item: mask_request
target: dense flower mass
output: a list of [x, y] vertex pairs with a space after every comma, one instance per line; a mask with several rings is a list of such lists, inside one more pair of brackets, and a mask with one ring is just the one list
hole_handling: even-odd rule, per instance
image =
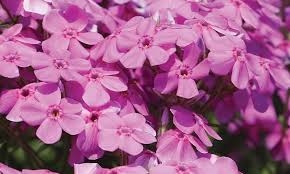
[[[54, 167], [62, 160], [73, 168], [75, 174], [236, 174], [245, 173], [237, 163], [242, 159], [238, 148], [240, 141], [233, 145], [222, 142], [233, 142], [230, 137], [242, 137], [248, 149], [260, 147], [271, 154], [274, 160], [290, 164], [290, 76], [289, 72], [290, 54], [290, 5], [289, 1], [277, 0], [0, 0], [0, 126], [4, 139], [0, 135], [0, 174], [55, 174], [49, 170], [61, 173], [65, 172], [47, 166], [37, 155], [46, 147], [64, 147], [61, 152], [70, 154], [59, 158]], [[4, 157], [17, 150], [6, 148], [9, 137], [21, 146], [28, 155], [34, 170], [20, 168], [18, 164], [11, 163]], [[37, 150], [33, 148], [27, 137], [42, 142]], [[217, 151], [220, 146], [226, 146], [226, 152]], [[1, 154], [5, 146], [7, 152], [5, 156]]]

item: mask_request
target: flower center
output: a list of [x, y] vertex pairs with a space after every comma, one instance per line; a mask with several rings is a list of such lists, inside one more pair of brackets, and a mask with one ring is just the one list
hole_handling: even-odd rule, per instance
[[77, 35], [77, 31], [71, 28], [68, 28], [64, 30], [63, 33], [64, 37], [67, 38], [72, 39], [70, 38], [75, 38]]
[[125, 126], [121, 126], [123, 127], [118, 128], [117, 133], [120, 135], [130, 136], [133, 132], [134, 131], [130, 128]]
[[68, 62], [62, 59], [57, 59], [53, 60], [53, 62], [54, 66], [58, 69], [64, 69], [68, 68]]
[[153, 42], [153, 38], [149, 36], [142, 36], [144, 37], [140, 38], [138, 43], [140, 48], [146, 49], [147, 48], [151, 47]]
[[21, 89], [19, 92], [19, 94], [20, 98], [25, 99], [26, 99], [30, 97], [34, 94], [34, 88], [24, 88], [26, 89]]
[[184, 140], [185, 136], [183, 133], [179, 132], [178, 134], [177, 132], [177, 138], [182, 140], [183, 138]]
[[235, 59], [241, 61], [245, 61], [245, 56], [243, 51], [237, 48], [233, 50], [233, 55]]
[[98, 120], [99, 116], [99, 112], [97, 111], [93, 111], [91, 114], [90, 119], [93, 123], [94, 122]]
[[7, 62], [14, 62], [19, 59], [20, 59], [20, 56], [16, 53], [12, 53], [7, 55], [6, 55], [2, 58]]
[[61, 117], [63, 114], [63, 112], [60, 106], [56, 105], [53, 105], [49, 107], [47, 111], [47, 115], [53, 119], [57, 119]]
[[118, 172], [116, 171], [111, 171], [107, 174], [118, 174]]
[[187, 65], [183, 65], [180, 67], [179, 68], [176, 73], [179, 78], [189, 78], [191, 74], [191, 70], [189, 66]]
[[176, 172], [179, 174], [191, 174], [192, 173], [188, 167], [183, 165], [178, 165], [180, 166], [176, 166]]

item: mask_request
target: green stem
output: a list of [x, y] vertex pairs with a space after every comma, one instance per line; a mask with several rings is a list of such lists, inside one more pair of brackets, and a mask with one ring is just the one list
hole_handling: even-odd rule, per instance
[[43, 162], [42, 161], [37, 155], [34, 151], [19, 135], [14, 132], [16, 131], [12, 131], [10, 127], [5, 122], [1, 117], [0, 122], [0, 129], [4, 131], [7, 135], [17, 142], [26, 153], [30, 155], [28, 156], [31, 157], [35, 163], [38, 168], [43, 168], [44, 166]]

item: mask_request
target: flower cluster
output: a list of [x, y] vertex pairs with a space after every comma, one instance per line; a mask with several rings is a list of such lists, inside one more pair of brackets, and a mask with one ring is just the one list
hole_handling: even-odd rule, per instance
[[[236, 164], [231, 158], [211, 154], [208, 149], [213, 146], [213, 140], [222, 140], [222, 137], [213, 126], [224, 126], [228, 132], [234, 135], [246, 130], [248, 138], [259, 144], [262, 140], [254, 136], [252, 131], [265, 133], [266, 148], [273, 153], [275, 159], [290, 162], [290, 101], [289, 97], [290, 77], [287, 67], [290, 55], [290, 42], [287, 38], [290, 21], [290, 8], [285, 8], [279, 0], [259, 0], [255, 1], [243, 0], [12, 0], [2, 0], [1, 4], [0, 67], [0, 114], [12, 126], [16, 124], [24, 126], [24, 129], [33, 129], [32, 133], [45, 144], [54, 144], [60, 142], [64, 133], [71, 136], [69, 163], [74, 166], [75, 174], [217, 174], [241, 174]], [[112, 168], [105, 168], [96, 163], [87, 163], [92, 160], [96, 161], [111, 155], [120, 159], [120, 166]], [[0, 173], [7, 174], [32, 174], [53, 173], [46, 170], [27, 170], [17, 171], [1, 164]], [[272, 97], [278, 97], [285, 106], [282, 113], [276, 113]]]

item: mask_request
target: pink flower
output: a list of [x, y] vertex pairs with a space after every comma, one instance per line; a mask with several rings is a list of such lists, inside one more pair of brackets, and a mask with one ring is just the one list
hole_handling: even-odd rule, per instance
[[29, 84], [20, 89], [16, 89], [3, 92], [1, 96], [1, 102], [2, 100], [6, 102], [9, 100], [13, 103], [10, 110], [7, 115], [6, 118], [11, 121], [14, 122], [18, 122], [22, 121], [21, 114], [21, 108], [23, 104], [30, 101], [34, 101], [35, 99], [34, 95], [36, 91], [37, 86], [41, 84], [39, 84], [33, 83]]
[[44, 17], [43, 21], [43, 25], [44, 29], [53, 34], [52, 35], [47, 42], [54, 43], [59, 43], [56, 47], [65, 49], [70, 48], [76, 48], [83, 49], [83, 48], [78, 41], [90, 45], [96, 44], [104, 38], [97, 32], [84, 32], [85, 27], [88, 25], [88, 20], [86, 14], [80, 9], [77, 6], [71, 5], [62, 14], [60, 10], [52, 10]]
[[277, 86], [285, 90], [290, 88], [290, 76], [289, 71], [287, 71], [284, 67], [284, 65], [273, 60], [262, 58], [260, 58], [259, 62], [259, 66], [256, 66], [256, 69], [258, 69], [262, 78], [257, 78], [259, 85], [263, 88], [267, 87], [268, 84], [270, 79], [273, 79], [275, 82], [276, 86]]
[[21, 174], [21, 172], [12, 168], [9, 167], [1, 163], [0, 164], [0, 173], [5, 174]]
[[259, 57], [249, 53], [247, 53], [245, 44], [243, 40], [237, 37], [229, 36], [225, 36], [218, 39], [216, 39], [216, 43], [224, 43], [222, 44], [217, 44], [213, 47], [209, 48], [210, 52], [208, 56], [208, 59], [210, 63], [211, 70], [215, 73], [219, 75], [224, 75], [228, 73], [232, 70], [231, 80], [234, 85], [239, 89], [243, 89], [247, 87], [249, 81], [253, 74], [257, 74], [261, 73], [255, 68], [259, 67]]
[[131, 165], [134, 166], [141, 166], [147, 170], [148, 170], [153, 167], [157, 165], [158, 165], [158, 159], [155, 153], [151, 151], [147, 150], [145, 151], [144, 151], [140, 154], [136, 156], [131, 156], [129, 157], [129, 161], [132, 161], [128, 163]]
[[18, 67], [24, 67], [22, 68], [29, 67], [31, 64], [31, 57], [33, 56], [34, 52], [34, 51], [27, 47], [18, 43], [11, 42], [7, 42], [0, 45], [0, 76], [3, 76], [9, 78], [15, 78], [19, 76], [19, 71]]
[[0, 44], [10, 41], [23, 43], [24, 44], [38, 44], [41, 42], [32, 38], [28, 38], [21, 35], [21, 31], [23, 27], [23, 25], [21, 24], [15, 24], [9, 28], [5, 29], [1, 35], [0, 36]]
[[162, 173], [171, 174], [207, 174], [205, 173], [201, 173], [199, 172], [202, 167], [202, 166], [197, 165], [195, 162], [170, 162], [168, 163], [163, 163], [155, 167], [154, 167], [150, 170], [150, 174], [158, 174]]
[[141, 115], [136, 113], [131, 113], [121, 117], [117, 115], [109, 115], [99, 118], [98, 122], [98, 126], [100, 130], [98, 136], [100, 149], [101, 148], [104, 150], [113, 152], [119, 148], [120, 149], [132, 155], [139, 155], [143, 150], [143, 146], [139, 143], [146, 144], [150, 144], [156, 141], [155, 137], [156, 135], [155, 131], [146, 123], [146, 119]]
[[159, 137], [157, 145], [157, 149], [156, 154], [158, 158], [161, 162], [168, 162], [173, 161], [188, 162], [192, 161], [197, 158], [197, 156], [192, 146], [193, 144], [197, 150], [202, 153], [207, 153], [207, 150], [203, 143], [201, 142], [195, 137], [189, 134], [185, 134], [179, 131], [175, 130], [168, 130], [168, 131], [163, 134], [163, 135]]
[[177, 96], [189, 99], [198, 95], [199, 94], [195, 80], [196, 79], [200, 79], [208, 75], [209, 71], [209, 68], [207, 60], [202, 61], [201, 63], [197, 64], [199, 56], [200, 50], [194, 45], [185, 48], [184, 54], [184, 58], [182, 62], [174, 56], [171, 62], [168, 62], [169, 66], [163, 66], [168, 72], [159, 74], [155, 77], [154, 84], [154, 88], [159, 91], [163, 94], [167, 94], [171, 92], [177, 88]]
[[102, 57], [102, 59], [104, 62], [111, 63], [119, 61], [122, 56], [123, 55], [118, 48], [117, 43], [118, 38], [119, 38], [121, 33], [124, 32], [134, 32], [141, 21], [145, 19], [144, 18], [139, 16], [135, 17], [134, 17], [131, 19], [126, 23], [120, 27], [115, 30], [114, 32], [104, 39], [104, 41], [96, 45], [91, 51], [91, 57], [95, 60], [96, 60]]
[[138, 68], [142, 67], [146, 59], [149, 59], [151, 66], [159, 65], [165, 63], [169, 58], [171, 51], [166, 49], [162, 47], [162, 45], [169, 44], [174, 44], [177, 38], [176, 38], [175, 34], [167, 30], [162, 30], [158, 31], [157, 24], [154, 20], [150, 18], [146, 18], [141, 22], [137, 28], [136, 33], [132, 32], [122, 32], [119, 37], [117, 41], [117, 45], [119, 49], [125, 53], [120, 60], [124, 67], [129, 68]]
[[101, 106], [109, 102], [110, 100], [110, 96], [107, 90], [117, 92], [125, 91], [128, 89], [125, 83], [121, 78], [117, 76], [119, 73], [119, 71], [109, 66], [104, 66], [104, 64], [99, 64], [99, 66], [92, 68], [91, 69], [86, 75], [85, 73], [82, 79], [81, 77], [81, 84], [84, 84], [84, 88], [85, 90], [83, 95], [82, 98], [86, 104], [92, 107], [96, 107]]
[[279, 160], [285, 160], [289, 165], [290, 163], [290, 128], [286, 129], [284, 133], [279, 123], [275, 125], [272, 125], [272, 131], [266, 138], [266, 145], [268, 149], [270, 149], [274, 157], [274, 159]]
[[212, 173], [213, 174], [222, 174], [226, 173], [233, 174], [240, 174], [240, 173], [236, 164], [233, 160], [227, 157], [218, 157], [209, 159], [205, 158], [201, 158], [195, 161], [196, 165], [202, 167], [199, 167], [199, 172], [202, 174]]
[[75, 164], [74, 167], [74, 173], [77, 174], [94, 174], [92, 173], [99, 174], [147, 174], [148, 172], [143, 168], [139, 166], [121, 166], [110, 169], [101, 168], [98, 164], [94, 163], [84, 163], [82, 164]]
[[45, 82], [57, 82], [62, 78], [68, 81], [72, 80], [76, 80], [78, 76], [80, 76], [79, 72], [80, 73], [88, 72], [91, 67], [91, 65], [89, 61], [84, 59], [78, 59], [80, 58], [73, 59], [71, 58], [71, 54], [68, 50], [59, 50], [52, 50], [47, 54], [41, 52], [37, 52], [34, 56], [34, 59], [32, 59], [32, 65], [35, 70], [34, 71], [35, 74], [38, 79]]
[[221, 137], [216, 133], [214, 129], [213, 129], [207, 124], [207, 120], [206, 120], [197, 114], [181, 107], [179, 106], [172, 106], [170, 110], [174, 116], [173, 118], [173, 122], [176, 127], [181, 131], [188, 134], [195, 132], [196, 134], [203, 143], [208, 146], [212, 146], [212, 144], [207, 135], [208, 134], [217, 140], [221, 140]]
[[97, 169], [97, 173], [100, 174], [138, 174], [136, 173], [141, 174], [145, 174], [149, 173], [142, 167], [138, 166], [119, 166], [121, 167], [116, 167], [112, 169], [105, 169], [101, 168]]
[[34, 14], [44, 15], [48, 13], [48, 12], [51, 8], [49, 4], [48, 3], [53, 1], [51, 0], [24, 0], [23, 3], [23, 9], [27, 12], [36, 13]]
[[57, 174], [59, 173], [52, 172], [48, 170], [44, 169], [38, 170], [32, 170], [24, 169], [23, 171], [22, 169], [22, 174]]
[[121, 115], [123, 115], [127, 113], [133, 113], [136, 111], [145, 116], [149, 115], [149, 112], [146, 104], [141, 94], [140, 95], [141, 89], [138, 89], [137, 85], [133, 84], [129, 84], [128, 87], [129, 87], [127, 91], [122, 92], [115, 95], [113, 93], [112, 99], [118, 102], [121, 106], [122, 110], [120, 114]]
[[258, 28], [260, 22], [259, 19], [260, 17], [257, 12], [252, 9], [247, 3], [242, 0], [226, 0], [224, 4], [224, 7], [220, 10], [222, 14], [235, 21], [240, 25], [242, 25], [242, 20], [251, 25], [252, 27], [257, 28]]
[[88, 159], [93, 160], [100, 158], [103, 154], [104, 152], [99, 148], [98, 143], [98, 138], [96, 138], [98, 134], [99, 130], [98, 129], [98, 119], [103, 116], [110, 115], [111, 113], [115, 114], [119, 112], [120, 110], [119, 106], [115, 103], [111, 102], [112, 103], [109, 103], [105, 106], [97, 108], [91, 108], [83, 109], [82, 114], [86, 122], [85, 129], [83, 132], [78, 135], [76, 143], [78, 148]]
[[77, 102], [69, 98], [61, 98], [61, 94], [60, 90], [57, 85], [51, 84], [42, 87], [41, 92], [34, 95], [39, 102], [28, 102], [22, 105], [21, 111], [23, 120], [30, 125], [40, 125], [38, 128], [36, 133], [37, 137], [47, 144], [52, 144], [56, 142], [61, 138], [62, 130], [66, 132], [71, 135], [76, 135], [83, 131], [85, 123], [83, 119], [79, 115], [82, 109], [81, 105]]

